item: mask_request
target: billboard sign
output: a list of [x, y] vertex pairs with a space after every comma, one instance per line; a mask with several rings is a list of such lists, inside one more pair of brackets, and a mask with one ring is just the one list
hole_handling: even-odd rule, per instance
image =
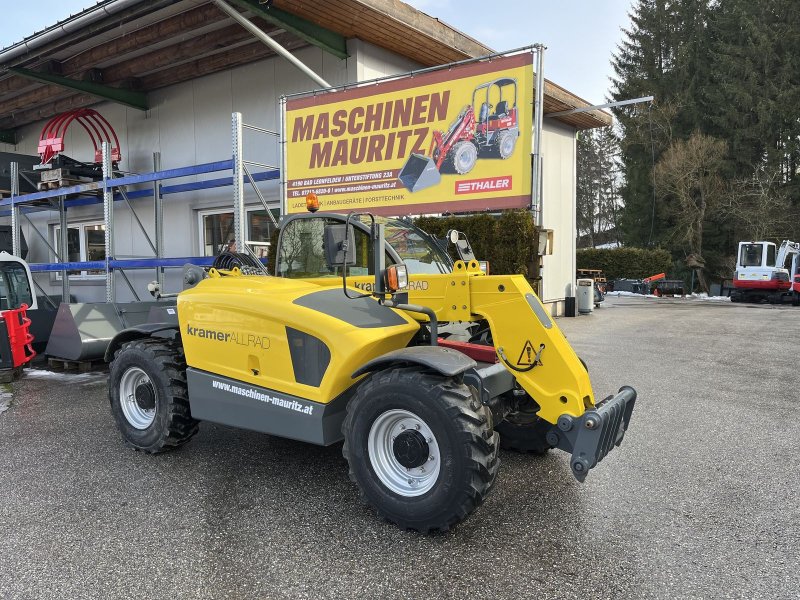
[[367, 211], [387, 215], [399, 215], [524, 207], [531, 203], [531, 140], [534, 84], [531, 52], [444, 68], [357, 87], [288, 99], [285, 106], [285, 198], [287, 214], [306, 211], [305, 196], [312, 191], [319, 197], [321, 210], [338, 212]]

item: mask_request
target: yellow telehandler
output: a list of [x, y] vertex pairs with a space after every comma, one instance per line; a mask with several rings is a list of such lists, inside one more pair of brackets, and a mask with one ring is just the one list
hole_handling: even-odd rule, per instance
[[[587, 370], [522, 275], [488, 275], [486, 266], [472, 258], [450, 262], [443, 250], [410, 225], [365, 216], [316, 214], [293, 216], [282, 224], [276, 259], [277, 276], [245, 275], [239, 267], [210, 270], [177, 296], [178, 324], [148, 324], [121, 332], [111, 341], [105, 358], [111, 361], [109, 391], [112, 413], [125, 441], [135, 449], [154, 454], [184, 445], [198, 430], [198, 421], [209, 421], [323, 445], [343, 442], [351, 479], [378, 514], [401, 527], [424, 532], [449, 529], [480, 505], [493, 486], [499, 468], [499, 445], [539, 454], [555, 447], [571, 454], [570, 468], [579, 481], [624, 437], [636, 399], [634, 388], [626, 387], [601, 401], [595, 401]], [[467, 342], [440, 337], [440, 325], [458, 323], [476, 326]]]

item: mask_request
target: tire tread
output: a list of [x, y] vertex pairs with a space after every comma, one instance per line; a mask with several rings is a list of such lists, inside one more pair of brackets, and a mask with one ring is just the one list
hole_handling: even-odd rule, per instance
[[199, 431], [199, 422], [191, 416], [186, 375], [186, 362], [179, 342], [153, 338], [140, 338], [124, 344], [115, 354], [114, 361], [128, 349], [136, 348], [146, 355], [156, 370], [164, 372], [169, 382], [170, 397], [165, 399], [168, 407], [168, 416], [166, 426], [161, 431], [156, 442], [146, 447], [137, 446], [123, 435], [126, 444], [138, 451], [155, 454], [179, 448], [189, 441]]
[[[473, 395], [467, 386], [417, 367], [397, 367], [373, 374], [359, 388], [349, 403], [347, 413], [342, 428], [345, 441], [341, 451], [349, 466], [349, 478], [359, 486], [362, 501], [371, 506], [380, 517], [404, 528], [424, 533], [435, 531], [446, 531], [465, 518], [483, 503], [494, 484], [500, 463], [498, 454], [500, 437], [491, 427], [491, 411], [480, 403], [474, 408]], [[415, 522], [391, 516], [381, 507], [370, 501], [360, 484], [353, 467], [355, 458], [351, 460], [350, 444], [355, 416], [361, 404], [379, 392], [385, 384], [401, 382], [420, 386], [431, 391], [432, 396], [445, 407], [445, 412], [459, 428], [458, 436], [468, 447], [469, 477], [456, 505], [449, 507], [448, 512], [440, 521]]]

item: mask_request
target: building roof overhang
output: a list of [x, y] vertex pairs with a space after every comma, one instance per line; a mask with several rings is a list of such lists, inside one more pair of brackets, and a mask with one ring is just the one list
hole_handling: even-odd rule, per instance
[[[210, 0], [102, 0], [92, 7], [0, 51], [0, 141], [13, 142], [15, 129], [60, 113], [108, 100], [145, 110], [148, 106], [147, 93], [164, 87], [267, 58], [275, 53], [222, 11]], [[232, 6], [290, 51], [313, 44], [342, 59], [347, 56], [346, 39], [357, 38], [413, 60], [424, 68], [492, 54], [493, 50], [447, 24], [397, 0], [336, 0], [314, 3], [302, 0], [275, 0], [269, 8], [258, 0], [228, 0]], [[546, 80], [544, 108], [545, 114], [589, 106], [585, 100]], [[604, 111], [594, 110], [554, 118], [579, 130], [610, 125], [612, 117]]]

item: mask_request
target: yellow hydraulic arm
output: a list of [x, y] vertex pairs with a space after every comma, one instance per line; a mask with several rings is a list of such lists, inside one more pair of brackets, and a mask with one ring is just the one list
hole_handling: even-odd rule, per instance
[[513, 373], [519, 384], [540, 406], [539, 416], [554, 425], [563, 413], [578, 417], [595, 405], [588, 372], [523, 275], [484, 275], [476, 261], [468, 263], [457, 261], [451, 274], [411, 276], [408, 303], [425, 306], [432, 309], [440, 321], [474, 321], [485, 318], [491, 330], [495, 350], [501, 362]]
[[[414, 274], [409, 277], [408, 303], [427, 307], [433, 310], [439, 322], [471, 322], [485, 319], [490, 326], [494, 346], [500, 361], [512, 372], [519, 384], [540, 406], [539, 416], [554, 425], [563, 413], [578, 418], [595, 404], [588, 372], [523, 275], [484, 275], [477, 261], [456, 261], [451, 274]], [[347, 285], [371, 292], [373, 276], [347, 277]], [[310, 281], [323, 285], [341, 285], [340, 278], [321, 278]], [[423, 315], [413, 314], [414, 318], [423, 321], [428, 319]]]

